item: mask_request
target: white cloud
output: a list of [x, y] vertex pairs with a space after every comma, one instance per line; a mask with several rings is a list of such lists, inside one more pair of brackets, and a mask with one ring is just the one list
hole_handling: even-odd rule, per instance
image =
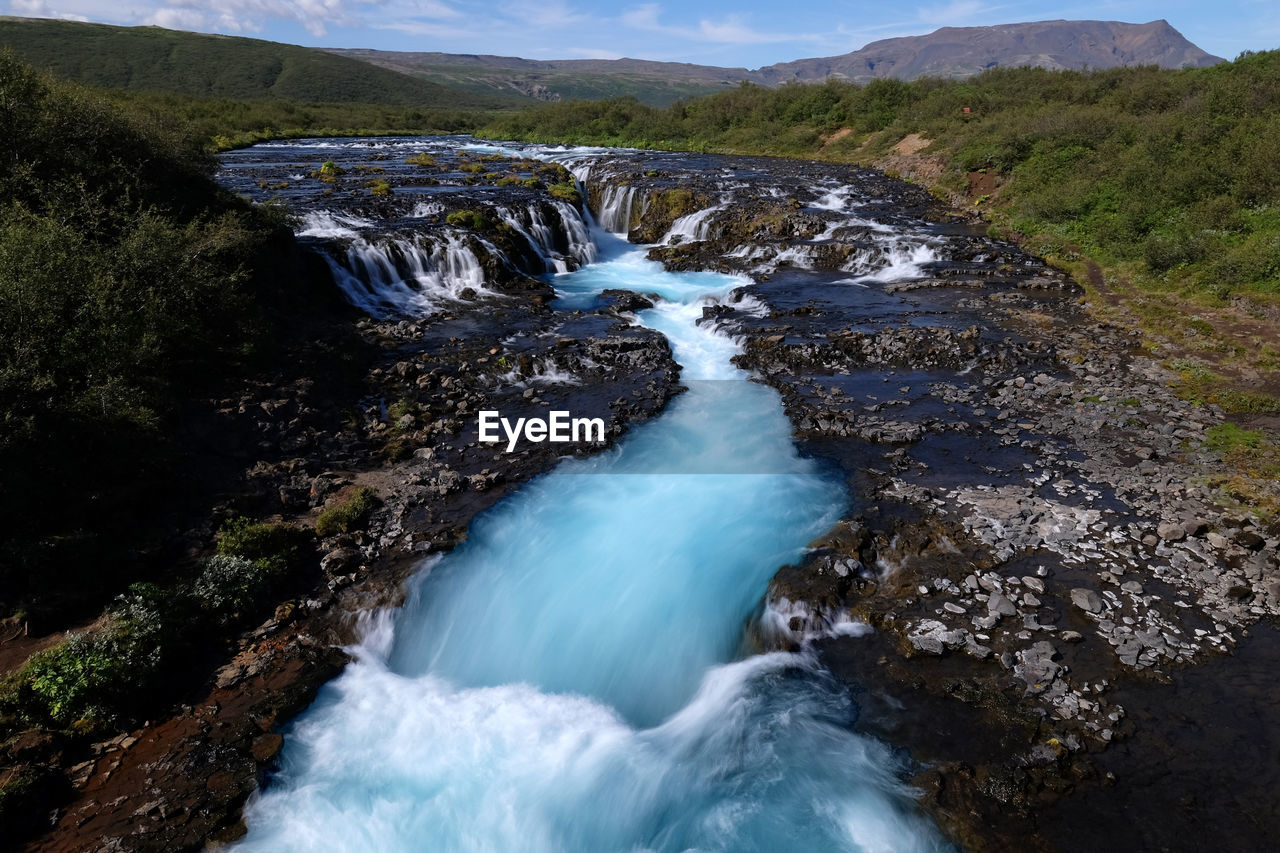
[[62, 17], [122, 24], [152, 24], [168, 28], [221, 32], [260, 32], [273, 22], [298, 23], [314, 36], [323, 36], [332, 28], [368, 27], [397, 22], [425, 27], [427, 22], [459, 19], [463, 15], [446, 0], [145, 0], [122, 7], [111, 0], [51, 0], [59, 5], [57, 9], [49, 7], [50, 0], [10, 0], [9, 7], [15, 14], [34, 17]]
[[721, 20], [701, 19], [696, 27], [663, 24], [661, 20], [662, 10], [660, 4], [647, 3], [627, 9], [619, 19], [623, 25], [640, 30], [660, 33], [671, 37], [702, 42], [736, 45], [795, 42], [820, 42], [826, 40], [826, 35], [801, 33], [763, 32], [752, 28], [744, 17], [730, 14]]
[[754, 44], [820, 40], [817, 36], [805, 34], [766, 33], [751, 29], [739, 16], [731, 15], [722, 21], [700, 20], [699, 31], [702, 37], [709, 41], [727, 44]]
[[51, 18], [87, 22], [89, 18], [74, 12], [54, 10], [43, 0], [12, 0], [10, 6], [11, 10], [22, 16], [45, 18]]
[[169, 29], [186, 30], [197, 30], [208, 25], [204, 14], [196, 10], [190, 9], [163, 8], [158, 10], [143, 22]]

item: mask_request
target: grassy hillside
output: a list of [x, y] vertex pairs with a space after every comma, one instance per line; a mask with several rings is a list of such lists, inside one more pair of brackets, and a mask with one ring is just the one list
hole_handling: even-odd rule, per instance
[[176, 487], [171, 462], [173, 419], [189, 401], [241, 371], [280, 336], [279, 318], [295, 313], [307, 300], [291, 264], [293, 239], [279, 212], [250, 204], [220, 188], [211, 178], [217, 162], [183, 130], [148, 113], [128, 114], [89, 90], [53, 81], [0, 51], [0, 281], [0, 512], [6, 534], [0, 538], [0, 617], [41, 601], [91, 599], [131, 570], [125, 552], [137, 546], [141, 519], [158, 517]]
[[462, 92], [327, 52], [253, 39], [188, 33], [152, 27], [122, 27], [46, 19], [2, 18], [0, 22], [0, 46], [10, 46], [19, 57], [64, 79], [99, 87], [135, 91], [163, 91], [198, 97], [361, 103], [425, 108], [484, 109], [511, 107], [521, 100], [501, 95]]
[[102, 96], [131, 111], [159, 114], [182, 126], [192, 137], [206, 143], [214, 150], [225, 150], [269, 139], [323, 136], [363, 136], [470, 132], [499, 115], [502, 111], [491, 111], [352, 103], [306, 103], [276, 99], [201, 98], [166, 92], [136, 92], [103, 89]]
[[412, 72], [415, 76], [443, 85], [472, 92], [529, 96], [538, 100], [547, 100], [557, 97], [562, 100], [594, 100], [618, 97], [629, 97], [653, 106], [667, 106], [680, 99], [703, 96], [719, 92], [730, 87], [726, 84], [671, 79], [635, 74], [611, 74], [556, 72], [513, 73], [503, 69], [477, 68], [461, 66], [421, 66]]
[[629, 100], [547, 105], [497, 119], [480, 133], [499, 138], [786, 155], [860, 162], [915, 172], [942, 192], [985, 211], [998, 230], [1025, 235], [1031, 246], [1073, 267], [1099, 299], [1114, 302], [1134, 322], [1192, 356], [1179, 362], [1189, 383], [1237, 408], [1278, 410], [1274, 396], [1244, 392], [1228, 397], [1216, 386], [1218, 370], [1275, 392], [1280, 355], [1280, 133], [1280, 51], [1271, 51], [1204, 69], [1123, 68], [1089, 73], [1000, 68], [966, 81], [876, 81], [864, 86], [836, 83], [768, 89], [747, 85], [719, 95], [658, 110]]
[[722, 68], [681, 63], [634, 60], [565, 60], [545, 61], [496, 56], [387, 51], [367, 49], [326, 49], [332, 53], [453, 88], [477, 93], [516, 96], [528, 101], [593, 100], [617, 97], [630, 97], [653, 106], [667, 106], [682, 98], [698, 97], [723, 91], [744, 79], [753, 80], [758, 75], [741, 68]]

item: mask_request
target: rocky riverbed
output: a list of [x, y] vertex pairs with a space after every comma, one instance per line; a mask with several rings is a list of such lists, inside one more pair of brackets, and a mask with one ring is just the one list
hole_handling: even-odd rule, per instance
[[[1280, 529], [1215, 484], [1222, 456], [1210, 440], [1224, 413], [1174, 396], [1163, 362], [1130, 332], [1095, 321], [1070, 278], [942, 207], [920, 188], [854, 167], [757, 158], [615, 152], [532, 154], [446, 142], [397, 140], [252, 150], [227, 157], [225, 182], [262, 200], [279, 194], [300, 217], [300, 238], [323, 256], [335, 284], [364, 313], [342, 321], [361, 344], [359, 394], [326, 400], [305, 380], [251, 390], [221, 406], [227, 433], [250, 450], [237, 506], [306, 522], [366, 486], [380, 501], [365, 528], [324, 540], [320, 574], [240, 642], [233, 659], [218, 662], [205, 687], [171, 717], [94, 747], [69, 773], [77, 793], [31, 850], [184, 850], [237, 837], [240, 806], [270, 768], [281, 743], [278, 729], [337, 671], [365, 613], [396, 602], [405, 576], [425, 555], [454, 547], [475, 515], [558, 460], [564, 446], [525, 445], [515, 454], [476, 441], [475, 414], [485, 408], [523, 416], [562, 408], [609, 423], [602, 450], [681, 391], [666, 340], [629, 322], [646, 295], [619, 291], [575, 311], [557, 305], [550, 274], [590, 262], [593, 250], [575, 213], [587, 206], [603, 226], [651, 246], [650, 257], [671, 269], [733, 272], [752, 282], [702, 318], [744, 341], [738, 363], [781, 393], [800, 448], [843, 472], [855, 507], [797, 565], [780, 567], [749, 636], [759, 649], [813, 644], [858, 700], [861, 727], [912, 754], [923, 804], [970, 850], [1070, 849], [1072, 821], [1090, 821], [1096, 849], [1179, 848], [1175, 828], [1236, 832], [1223, 845], [1248, 850], [1274, 828], [1274, 818], [1233, 819], [1267, 797], [1199, 789], [1176, 741], [1190, 736], [1159, 711], [1162, 702], [1251, 731], [1204, 683], [1229, 662], [1267, 721], [1280, 716], [1263, 676], [1271, 656], [1248, 653], [1252, 637], [1280, 614]], [[1175, 779], [1198, 797], [1172, 817], [1142, 784], [1142, 746], [1165, 742]], [[57, 743], [21, 747], [52, 761]], [[210, 539], [213, 526], [187, 534], [193, 543]], [[872, 635], [844, 630], [853, 621], [871, 625]]]
[[[837, 461], [847, 473], [857, 507], [797, 566], [784, 567], [770, 588], [760, 635], [765, 646], [814, 642], [866, 700], [864, 725], [919, 756], [925, 801], [970, 849], [1065, 849], [1072, 846], [1060, 817], [1042, 826], [1042, 813], [1068, 792], [1130, 785], [1095, 758], [1115, 740], [1162, 742], [1188, 713], [1243, 723], [1224, 709], [1176, 698], [1189, 667], [1214, 668], [1280, 613], [1279, 527], [1213, 484], [1223, 462], [1211, 432], [1225, 422], [1222, 410], [1181, 400], [1170, 389], [1176, 379], [1133, 333], [1092, 319], [1074, 282], [1014, 247], [981, 237], [910, 188], [865, 189], [875, 178], [821, 166], [821, 176], [796, 168], [813, 189], [788, 186], [772, 200], [723, 201], [685, 238], [650, 252], [670, 267], [746, 271], [757, 280], [748, 292], [759, 310], [709, 309], [704, 322], [724, 325], [747, 342], [738, 363], [781, 392], [802, 449]], [[1086, 820], [1112, 828], [1115, 840], [1096, 849], [1136, 849], [1156, 838], [1176, 837], [1156, 801], [1128, 788], [1126, 812], [1093, 812]], [[1240, 811], [1235, 795], [1212, 797], [1199, 787], [1200, 802], [1173, 818], [1185, 828], [1219, 826], [1243, 849], [1262, 842], [1270, 824]], [[856, 276], [895, 254], [923, 259], [901, 276]], [[877, 628], [876, 641], [837, 636], [852, 618]], [[834, 206], [831, 178], [867, 205]], [[1136, 725], [1123, 700], [1140, 695], [1142, 722]], [[632, 237], [650, 238], [646, 215], [633, 219]], [[1169, 699], [1177, 707], [1168, 725], [1153, 704]], [[887, 220], [907, 245], [885, 238], [876, 224]]]

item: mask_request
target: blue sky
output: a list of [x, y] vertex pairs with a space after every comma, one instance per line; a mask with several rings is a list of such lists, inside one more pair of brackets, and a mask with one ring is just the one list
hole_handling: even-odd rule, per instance
[[857, 0], [756, 0], [680, 2], [657, 0], [381, 0], [132, 0], [122, 5], [116, 0], [0, 0], [12, 15], [67, 18], [125, 25], [154, 24], [171, 28], [234, 34], [307, 45], [510, 55], [539, 59], [635, 57], [753, 68], [790, 59], [841, 54], [880, 38], [927, 33], [941, 26], [975, 26], [1050, 19], [1099, 19], [1141, 22], [1164, 18], [1204, 50], [1230, 59], [1245, 49], [1261, 50], [1280, 47], [1280, 4], [1275, 0], [1121, 0], [1109, 3], [1081, 3], [1074, 0], [911, 0], [896, 2]]

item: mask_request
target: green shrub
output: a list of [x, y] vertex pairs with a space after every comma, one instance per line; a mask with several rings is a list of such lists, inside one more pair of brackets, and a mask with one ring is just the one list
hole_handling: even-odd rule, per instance
[[44, 719], [66, 727], [77, 722], [107, 723], [117, 718], [121, 705], [130, 702], [130, 680], [149, 674], [150, 661], [145, 655], [141, 661], [135, 659], [137, 649], [126, 632], [112, 628], [70, 634], [64, 642], [35, 654], [24, 667], [21, 693], [24, 715], [37, 724]]
[[343, 501], [322, 512], [317, 519], [315, 527], [316, 534], [322, 537], [327, 537], [359, 529], [367, 520], [369, 514], [377, 503], [376, 495], [370, 487], [361, 487]]
[[282, 523], [257, 522], [241, 517], [227, 522], [218, 534], [217, 550], [220, 555], [243, 558], [252, 562], [276, 576], [282, 576], [303, 566], [314, 555], [315, 543], [311, 531]]
[[278, 579], [278, 575], [271, 571], [269, 566], [240, 557], [219, 554], [208, 558], [203, 562], [203, 569], [193, 584], [191, 590], [200, 607], [221, 623], [230, 623], [263, 601]]
[[157, 114], [116, 109], [104, 96], [46, 78], [0, 52], [0, 249], [0, 515], [7, 520], [6, 556], [0, 559], [0, 610], [39, 605], [53, 587], [63, 605], [89, 599], [100, 605], [133, 577], [138, 562], [126, 552], [137, 543], [121, 534], [186, 486], [176, 481], [174, 416], [216, 384], [243, 373], [275, 344], [268, 330], [301, 293], [301, 283], [288, 269], [293, 237], [275, 206], [252, 206], [212, 181], [216, 163], [195, 139]]
[[406, 160], [406, 164], [428, 167], [437, 165], [435, 157], [425, 152], [422, 152], [417, 154], [409, 156]]
[[392, 187], [388, 181], [384, 180], [375, 180], [369, 183], [369, 191], [372, 196], [390, 196], [393, 192]]

